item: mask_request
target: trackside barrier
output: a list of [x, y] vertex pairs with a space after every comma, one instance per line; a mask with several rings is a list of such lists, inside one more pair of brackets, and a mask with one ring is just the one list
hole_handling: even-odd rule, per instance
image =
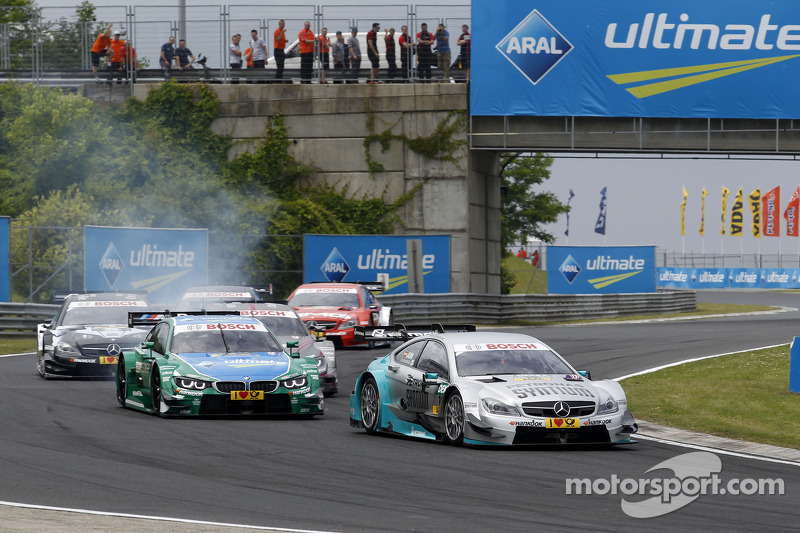
[[0, 303], [0, 335], [12, 336], [27, 335], [32, 335], [36, 334], [38, 324], [44, 322], [51, 320], [55, 315], [60, 306], [51, 304], [11, 303]]
[[378, 296], [383, 304], [392, 307], [394, 322], [413, 325], [426, 325], [434, 322], [451, 323], [455, 321], [480, 324], [498, 324], [516, 320], [539, 322], [549, 322], [587, 319], [608, 318], [646, 314], [669, 314], [696, 310], [697, 300], [695, 291], [661, 291], [654, 293], [638, 294], [562, 295], [495, 295], [460, 293], [454, 294], [407, 294]]

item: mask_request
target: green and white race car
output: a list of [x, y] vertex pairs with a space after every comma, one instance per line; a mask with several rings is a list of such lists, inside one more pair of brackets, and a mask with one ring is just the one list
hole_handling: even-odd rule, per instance
[[117, 366], [117, 399], [120, 406], [163, 416], [220, 415], [299, 415], [311, 417], [324, 414], [324, 403], [316, 362], [313, 357], [300, 357], [293, 349], [295, 343], [289, 343], [289, 355], [264, 324], [254, 317], [239, 316], [234, 310], [221, 313], [181, 313], [178, 317], [167, 314], [129, 313], [129, 326], [156, 323], [143, 342], [131, 350], [124, 351]]

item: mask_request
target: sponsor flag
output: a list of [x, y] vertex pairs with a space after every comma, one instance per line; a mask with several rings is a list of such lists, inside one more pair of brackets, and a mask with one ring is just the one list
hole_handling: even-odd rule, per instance
[[685, 210], [688, 193], [686, 190], [685, 185], [683, 188], [683, 200], [681, 204], [681, 235], [684, 236], [685, 234]]
[[[565, 236], [569, 237], [570, 210], [566, 210], [566, 225]], [[572, 189], [570, 187], [569, 190], [569, 194], [567, 204], [568, 208], [572, 199], [575, 195]]]
[[762, 233], [764, 237], [780, 237], [779, 215], [780, 201], [780, 185], [764, 194], [761, 200], [762, 204], [763, 224]]
[[761, 196], [760, 187], [752, 191], [749, 196], [751, 213], [752, 217], [752, 234], [754, 238], [761, 238]]
[[798, 187], [793, 194], [787, 205], [786, 209], [784, 212], [784, 217], [786, 221], [786, 235], [796, 237], [798, 236], [798, 223], [797, 219], [798, 215], [798, 209], [800, 206], [800, 187]]
[[702, 190], [701, 201], [701, 221], [699, 230], [699, 234], [704, 237], [704, 227], [705, 205], [705, 199], [708, 194], [704, 186]]
[[732, 209], [730, 224], [730, 236], [743, 237], [743, 188], [740, 188], [736, 195]]
[[724, 236], [726, 235], [725, 228], [725, 224], [727, 205], [727, 198], [730, 192], [727, 188], [723, 186], [722, 189], [722, 195], [721, 228], [721, 235]]
[[606, 235], [606, 216], [607, 200], [606, 195], [607, 191], [607, 187], [604, 187], [600, 193], [602, 195], [601, 200], [599, 205], [600, 211], [596, 222], [595, 229], [596, 233]]

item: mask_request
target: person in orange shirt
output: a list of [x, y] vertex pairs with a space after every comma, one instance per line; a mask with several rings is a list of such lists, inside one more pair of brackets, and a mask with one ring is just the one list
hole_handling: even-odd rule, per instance
[[326, 74], [330, 67], [330, 40], [327, 36], [327, 28], [323, 27], [319, 36], [319, 54], [321, 65], [320, 80], [320, 84], [327, 84], [326, 78]]
[[299, 49], [301, 61], [301, 84], [310, 84], [313, 64], [315, 46], [316, 38], [310, 28], [310, 21], [304, 21], [304, 29], [300, 31], [298, 35], [299, 41]]
[[247, 68], [254, 68], [253, 56], [251, 47], [249, 47], [245, 50], [244, 55], [245, 61]]
[[275, 79], [282, 79], [283, 77], [285, 58], [285, 48], [287, 40], [285, 26], [285, 22], [282, 18], [278, 23], [278, 27], [274, 33], [274, 57], [276, 65], [276, 70]]
[[130, 79], [131, 83], [135, 83], [136, 73], [138, 70], [138, 64], [135, 47], [133, 47], [131, 41], [126, 41], [123, 50], [123, 70], [126, 79]]
[[125, 47], [125, 43], [121, 38], [121, 31], [117, 29], [114, 33], [114, 37], [110, 42], [109, 49], [107, 53], [110, 58], [110, 71], [109, 82], [115, 78], [117, 78], [117, 83], [122, 83], [122, 78], [124, 74], [122, 65]]
[[111, 39], [111, 30], [112, 24], [109, 24], [107, 28], [103, 32], [99, 34], [91, 49], [91, 58], [92, 70], [96, 81], [99, 81], [99, 73], [98, 71], [100, 60], [106, 56]]

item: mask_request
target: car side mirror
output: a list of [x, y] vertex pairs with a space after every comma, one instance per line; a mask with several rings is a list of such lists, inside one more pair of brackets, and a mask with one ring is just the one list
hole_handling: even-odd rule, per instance
[[285, 344], [289, 350], [289, 355], [293, 358], [298, 358], [300, 357], [299, 352], [294, 351], [293, 349], [298, 347], [299, 345], [299, 341], [294, 340], [296, 341], [289, 341]]
[[439, 377], [439, 373], [429, 372], [425, 372], [423, 377], [424, 387], [427, 387], [433, 385], [438, 385], [437, 381]]
[[578, 370], [578, 374], [587, 379], [588, 380], [592, 380], [591, 376], [591, 372], [588, 370]]

